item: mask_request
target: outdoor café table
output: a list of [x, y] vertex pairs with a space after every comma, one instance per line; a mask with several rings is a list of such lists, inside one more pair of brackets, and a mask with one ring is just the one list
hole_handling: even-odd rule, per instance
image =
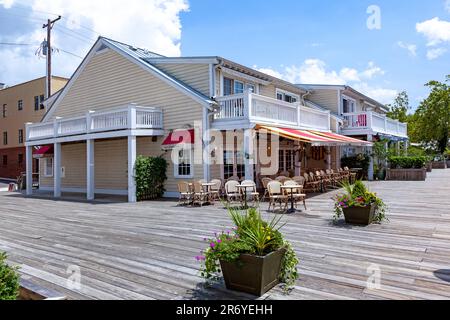
[[290, 185], [288, 186], [281, 186], [281, 190], [282, 189], [290, 190], [289, 194], [290, 196], [291, 208], [286, 212], [289, 214], [294, 213], [297, 211], [294, 207], [294, 189], [302, 189], [302, 186], [300, 185]]
[[246, 210], [249, 208], [247, 200], [247, 190], [250, 189], [254, 189], [255, 187], [254, 185], [248, 184], [240, 184], [242, 185], [238, 185], [235, 187], [243, 191], [244, 201], [244, 205], [243, 209]]
[[[205, 192], [209, 194], [211, 187], [215, 186], [217, 184], [213, 183], [201, 183], [202, 186]], [[209, 200], [211, 200], [210, 198]]]

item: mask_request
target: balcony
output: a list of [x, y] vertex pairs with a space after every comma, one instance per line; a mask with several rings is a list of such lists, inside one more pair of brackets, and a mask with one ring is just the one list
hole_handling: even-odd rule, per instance
[[343, 132], [345, 134], [352, 134], [356, 135], [369, 134], [377, 134], [377, 133], [394, 136], [405, 138], [409, 137], [407, 136], [407, 124], [402, 123], [396, 120], [391, 119], [383, 115], [378, 114], [373, 112], [360, 112], [356, 113], [349, 113], [343, 114], [345, 121]]
[[134, 104], [127, 106], [102, 112], [89, 111], [86, 115], [80, 117], [66, 118], [58, 118], [51, 122], [32, 124], [27, 124], [26, 129], [27, 133], [26, 137], [28, 142], [48, 139], [82, 135], [108, 132], [124, 130], [147, 129], [163, 129], [163, 112], [159, 109], [151, 107], [141, 107]]
[[213, 128], [220, 129], [230, 129], [234, 123], [238, 125], [255, 123], [262, 124], [306, 129], [330, 131], [330, 112], [318, 110], [306, 107], [298, 103], [290, 103], [247, 92], [246, 93], [216, 98], [219, 105], [219, 109], [214, 118]]

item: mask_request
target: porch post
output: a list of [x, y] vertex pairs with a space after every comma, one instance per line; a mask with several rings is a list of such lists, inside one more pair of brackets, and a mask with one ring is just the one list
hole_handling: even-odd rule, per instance
[[92, 139], [88, 139], [90, 140], [87, 140], [87, 190], [87, 200], [94, 200], [95, 198], [95, 156], [94, 151], [95, 147], [94, 140]]
[[401, 156], [401, 141], [397, 141], [396, 145], [397, 151], [397, 156]]
[[136, 186], [134, 176], [134, 167], [136, 160], [136, 155], [137, 151], [136, 146], [136, 136], [128, 136], [128, 202], [133, 203], [137, 202], [136, 193]]
[[409, 140], [406, 140], [404, 143], [404, 148], [405, 156], [408, 156], [408, 150], [409, 144]]
[[33, 168], [33, 164], [32, 166], [33, 160], [32, 151], [33, 147], [31, 146], [26, 146], [26, 195], [30, 196], [33, 192], [32, 191], [32, 186], [33, 178], [32, 180]]
[[[370, 162], [368, 172], [368, 179], [369, 181], [373, 181], [374, 179], [374, 159], [372, 154], [373, 150], [373, 147], [368, 147], [368, 148], [370, 152]], [[373, 137], [372, 135], [368, 135], [368, 141], [371, 142], [373, 141]]]
[[254, 144], [253, 129], [245, 129], [244, 134], [244, 150], [245, 172], [245, 179], [248, 180], [254, 180], [254, 161], [255, 157], [254, 150]]
[[61, 197], [61, 143], [54, 143], [54, 173], [53, 171], [54, 177], [54, 197], [57, 198]]
[[[386, 156], [389, 151], [390, 141], [388, 141], [385, 144], [385, 146]], [[388, 159], [386, 158], [384, 162], [384, 167], [387, 168], [388, 164]]]
[[295, 176], [300, 176], [301, 174], [301, 162], [302, 160], [300, 156], [301, 156], [301, 143], [296, 143], [296, 150], [297, 148], [295, 155]]
[[331, 158], [332, 160], [331, 154], [331, 150], [330, 146], [328, 146], [326, 147], [327, 163], [327, 169], [330, 170], [331, 170]]

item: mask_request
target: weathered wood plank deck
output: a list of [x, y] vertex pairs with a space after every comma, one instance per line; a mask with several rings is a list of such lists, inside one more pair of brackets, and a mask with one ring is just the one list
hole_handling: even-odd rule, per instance
[[[222, 285], [207, 289], [201, 287], [202, 280], [198, 275], [198, 265], [194, 258], [204, 246], [203, 238], [229, 227], [227, 212], [222, 207], [180, 208], [173, 202], [150, 202], [137, 204], [115, 203], [88, 203], [45, 200], [0, 192], [0, 250], [7, 251], [12, 262], [21, 265], [22, 276], [66, 295], [72, 299], [254, 299], [254, 297], [225, 290]], [[307, 212], [286, 216], [288, 223], [284, 231], [295, 247], [301, 261], [299, 265], [300, 278], [291, 296], [284, 296], [280, 288], [271, 291], [264, 299], [450, 299], [450, 170], [433, 170], [426, 182], [373, 182], [369, 186], [385, 199], [390, 207], [390, 222], [365, 228], [331, 224], [332, 192], [309, 199]], [[71, 264], [81, 267], [82, 290], [69, 289], [67, 281], [67, 269]], [[381, 269], [381, 289], [371, 290], [367, 288], [367, 268], [374, 263]]]

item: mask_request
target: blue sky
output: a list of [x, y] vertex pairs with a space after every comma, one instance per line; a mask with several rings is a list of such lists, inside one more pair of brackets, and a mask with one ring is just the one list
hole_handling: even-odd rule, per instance
[[[124, 7], [122, 1], [51, 0], [0, 0], [0, 42], [24, 42], [36, 45], [28, 48], [15, 48], [0, 46], [0, 81], [12, 84], [42, 75], [45, 70], [43, 61], [38, 60], [33, 52], [45, 36], [41, 28], [41, 22], [52, 13], [61, 14], [65, 17], [54, 30], [56, 47], [80, 56], [85, 54], [96, 37], [100, 34], [172, 56], [220, 55], [250, 67], [254, 67], [294, 82], [346, 83], [382, 102], [390, 102], [398, 91], [407, 90], [410, 96], [411, 104], [415, 107], [428, 93], [423, 84], [430, 80], [443, 80], [450, 71], [450, 0], [407, 0], [386, 1], [344, 0], [300, 1], [288, 0], [266, 1], [248, 0], [244, 1], [226, 0], [169, 0], [162, 4], [155, 0], [129, 0]], [[69, 77], [81, 59], [61, 52], [55, 57], [55, 73]], [[381, 12], [380, 29], [368, 30], [367, 23], [369, 16], [367, 8], [375, 4]], [[106, 2], [111, 9], [105, 12]]]

